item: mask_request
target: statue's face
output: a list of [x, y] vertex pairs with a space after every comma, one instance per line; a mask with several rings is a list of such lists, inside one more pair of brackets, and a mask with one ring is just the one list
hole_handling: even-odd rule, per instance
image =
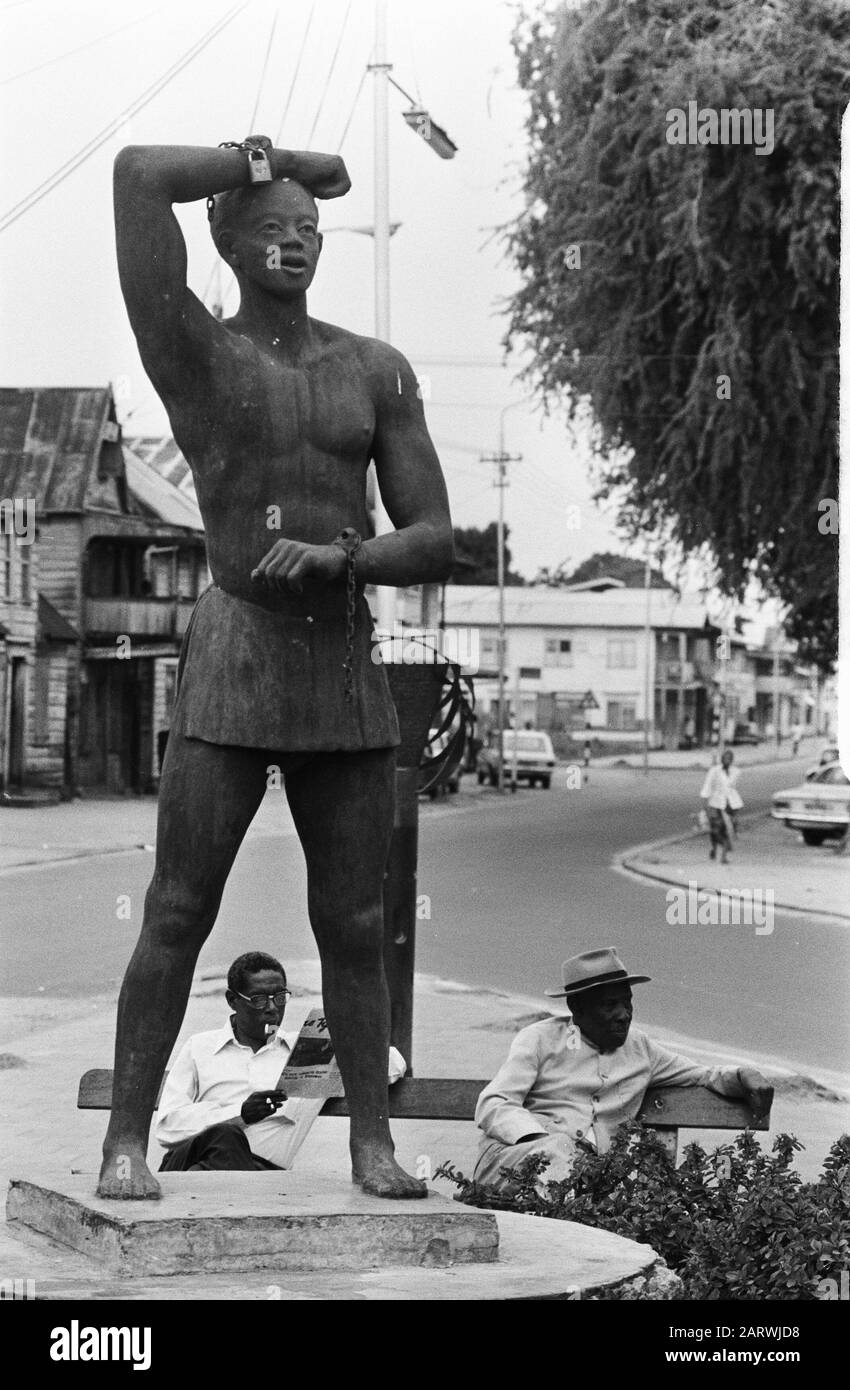
[[260, 188], [246, 203], [221, 236], [222, 248], [233, 268], [277, 297], [288, 298], [304, 293], [313, 281], [322, 244], [322, 236], [318, 229], [318, 212], [311, 194], [298, 183], [275, 181]]

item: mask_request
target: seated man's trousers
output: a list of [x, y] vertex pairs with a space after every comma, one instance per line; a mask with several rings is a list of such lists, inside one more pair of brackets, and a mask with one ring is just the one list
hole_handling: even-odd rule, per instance
[[548, 1182], [562, 1181], [568, 1177], [578, 1151], [576, 1145], [567, 1135], [542, 1135], [537, 1139], [522, 1144], [505, 1145], [494, 1139], [482, 1147], [473, 1175], [475, 1182], [498, 1188], [508, 1193], [512, 1184], [511, 1178], [500, 1173], [500, 1168], [517, 1169], [531, 1156], [543, 1155], [549, 1160], [548, 1165], [540, 1175], [535, 1185], [539, 1195], [545, 1196]]
[[273, 1170], [279, 1171], [278, 1166], [252, 1153], [246, 1131], [233, 1122], [223, 1122], [208, 1127], [192, 1138], [182, 1141], [168, 1150], [163, 1159], [159, 1171], [182, 1171], [215, 1170], [244, 1171]]

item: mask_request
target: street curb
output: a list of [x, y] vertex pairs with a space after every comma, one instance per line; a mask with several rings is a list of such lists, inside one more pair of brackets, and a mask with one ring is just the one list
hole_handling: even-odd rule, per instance
[[[665, 873], [639, 863], [645, 854], [700, 837], [707, 832], [697, 829], [685, 833], [631, 847], [614, 856], [610, 866], [616, 871], [679, 889], [683, 887], [681, 880], [668, 877]], [[850, 923], [850, 915], [806, 907], [775, 900], [773, 905], [777, 910], [802, 916], [820, 918], [842, 923]], [[697, 883], [696, 892], [718, 895], [722, 892], [730, 896], [740, 896], [741, 890], [710, 887], [704, 887]], [[740, 817], [741, 823], [748, 824], [770, 816], [765, 812], [753, 812]]]
[[78, 863], [94, 858], [140, 852], [151, 852], [147, 845], [136, 841], [123, 846], [112, 846], [87, 850], [68, 855], [61, 855], [54, 858], [28, 861], [0, 867], [0, 878], [20, 872], [31, 872], [35, 870], [54, 868], [59, 865]]
[[[591, 762], [591, 770], [595, 769], [600, 771], [613, 770], [621, 771], [628, 770], [643, 773], [645, 770], [642, 763], [631, 763], [626, 761], [624, 757], [611, 756], [610, 762], [607, 755], [603, 755], [606, 761]], [[708, 772], [713, 763], [705, 764], [698, 761], [687, 764], [649, 764], [648, 772]], [[787, 758], [741, 762], [735, 765], [741, 770], [782, 767], [790, 764], [794, 760]]]

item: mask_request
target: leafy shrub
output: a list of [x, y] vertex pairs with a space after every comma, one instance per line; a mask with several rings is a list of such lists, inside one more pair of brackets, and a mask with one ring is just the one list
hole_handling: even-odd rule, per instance
[[825, 1296], [820, 1280], [839, 1278], [850, 1266], [850, 1135], [833, 1144], [817, 1182], [804, 1183], [792, 1166], [793, 1155], [803, 1147], [793, 1136], [780, 1133], [768, 1155], [748, 1131], [708, 1154], [697, 1143], [688, 1144], [681, 1167], [674, 1169], [655, 1134], [635, 1122], [620, 1127], [608, 1152], [599, 1155], [583, 1143], [569, 1178], [547, 1184], [544, 1196], [535, 1187], [548, 1162], [543, 1156], [530, 1156], [517, 1171], [501, 1170], [511, 1181], [507, 1192], [473, 1183], [447, 1162], [436, 1172], [460, 1188], [455, 1200], [477, 1205], [584, 1223], [650, 1245], [684, 1281], [684, 1298], [695, 1300], [738, 1299], [810, 1300]]

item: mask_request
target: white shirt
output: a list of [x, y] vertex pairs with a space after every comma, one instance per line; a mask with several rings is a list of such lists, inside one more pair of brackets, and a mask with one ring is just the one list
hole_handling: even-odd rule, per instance
[[[193, 1137], [211, 1125], [235, 1120], [246, 1132], [252, 1152], [282, 1168], [287, 1168], [324, 1101], [290, 1097], [271, 1117], [246, 1126], [241, 1118], [241, 1105], [253, 1092], [275, 1089], [298, 1034], [277, 1033], [255, 1052], [247, 1045], [237, 1042], [229, 1019], [222, 1028], [193, 1035], [182, 1047], [170, 1071], [160, 1100], [154, 1137], [167, 1149]], [[404, 1076], [407, 1064], [396, 1048], [390, 1047], [388, 1075], [389, 1085]]]
[[600, 1152], [607, 1151], [613, 1131], [621, 1123], [636, 1116], [649, 1086], [707, 1086], [725, 1095], [743, 1095], [736, 1068], [701, 1067], [651, 1041], [641, 1030], [632, 1027], [623, 1046], [605, 1054], [586, 1039], [569, 1017], [557, 1017], [531, 1024], [515, 1036], [508, 1058], [491, 1083], [481, 1092], [474, 1117], [483, 1134], [482, 1150], [494, 1141], [511, 1146], [527, 1135], [563, 1134], [573, 1140], [590, 1138]]
[[743, 805], [743, 800], [736, 786], [740, 770], [732, 766], [728, 773], [720, 763], [713, 765], [708, 771], [700, 796], [708, 801], [709, 807], [724, 810], [729, 806], [733, 810], [739, 810]]

